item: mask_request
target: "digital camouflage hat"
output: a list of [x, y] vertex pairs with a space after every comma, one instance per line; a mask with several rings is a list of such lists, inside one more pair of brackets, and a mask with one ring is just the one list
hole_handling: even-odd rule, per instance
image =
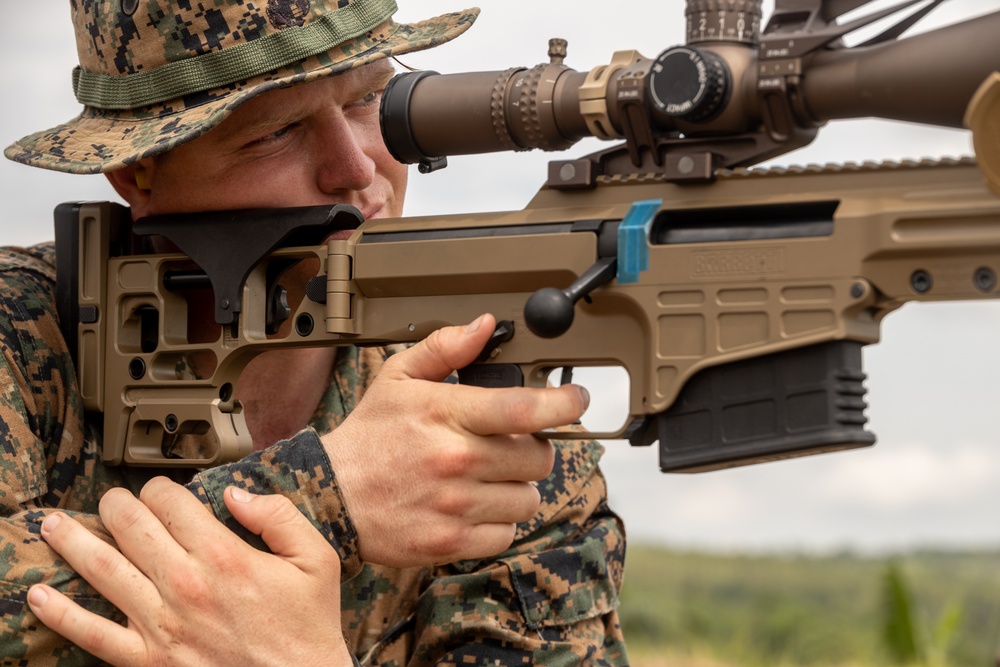
[[394, 0], [71, 0], [80, 64], [73, 72], [74, 91], [85, 110], [70, 122], [19, 140], [5, 150], [6, 157], [29, 165], [73, 173], [106, 172], [164, 152], [209, 131], [244, 102], [267, 90], [333, 75], [381, 58], [428, 48], [449, 41], [466, 30], [479, 14], [477, 9], [449, 14], [412, 24], [399, 24], [391, 18], [398, 8]]

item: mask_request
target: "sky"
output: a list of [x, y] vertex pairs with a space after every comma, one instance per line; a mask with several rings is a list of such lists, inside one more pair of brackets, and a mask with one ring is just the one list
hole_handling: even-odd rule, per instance
[[[873, 448], [695, 475], [665, 475], [658, 472], [656, 448], [631, 448], [625, 441], [607, 441], [602, 467], [608, 479], [612, 506], [624, 518], [630, 538], [681, 547], [736, 551], [794, 550], [883, 552], [922, 546], [957, 548], [1000, 546], [1000, 345], [1000, 304], [993, 302], [907, 305], [884, 320], [881, 343], [865, 348], [870, 428], [880, 439]], [[590, 0], [482, 0], [483, 14], [468, 34], [447, 45], [403, 58], [407, 65], [443, 73], [503, 69], [545, 62], [549, 37], [569, 39], [567, 65], [582, 72], [609, 61], [615, 50], [635, 49], [649, 57], [684, 41], [681, 0], [630, 0], [612, 4]], [[0, 22], [0, 87], [7, 99], [0, 107], [0, 141], [5, 145], [24, 135], [62, 123], [80, 112], [71, 92], [70, 73], [76, 58], [65, 0], [33, 0], [30, 20]], [[521, 209], [544, 182], [548, 160], [586, 154], [606, 146], [594, 139], [584, 140], [561, 156], [536, 152], [451, 158], [449, 168], [425, 176], [411, 171], [406, 215], [432, 215]], [[964, 131], [866, 119], [829, 123], [813, 144], [768, 163], [782, 165], [971, 155], [971, 137]], [[102, 177], [69, 175], [24, 167], [0, 161], [0, 245], [30, 244], [51, 239], [51, 210], [63, 201], [116, 198]], [[998, 10], [999, 0], [951, 0], [924, 21], [923, 30]], [[622, 378], [601, 376], [588, 386], [593, 397], [591, 413], [616, 414], [628, 389]], [[467, 7], [458, 0], [399, 0], [401, 20], [414, 20]], [[773, 5], [765, 1], [765, 17]]]

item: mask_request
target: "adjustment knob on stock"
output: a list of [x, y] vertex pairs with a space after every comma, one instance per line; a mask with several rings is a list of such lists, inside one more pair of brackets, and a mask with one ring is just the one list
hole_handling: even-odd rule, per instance
[[724, 108], [729, 96], [731, 78], [728, 68], [721, 58], [710, 51], [688, 46], [679, 46], [667, 50], [660, 54], [651, 66], [647, 81], [647, 89], [655, 112], [672, 119], [695, 123], [710, 121]]

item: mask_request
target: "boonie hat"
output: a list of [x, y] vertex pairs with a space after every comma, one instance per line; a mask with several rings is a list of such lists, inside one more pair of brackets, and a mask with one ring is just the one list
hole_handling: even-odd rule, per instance
[[52, 129], [25, 137], [4, 150], [7, 158], [29, 165], [72, 173], [93, 173], [110, 171], [165, 152], [212, 129], [241, 104], [265, 91], [332, 75], [387, 57], [424, 49], [452, 40], [472, 25], [480, 10], [470, 9], [411, 24], [396, 23], [391, 18], [398, 8], [394, 0], [77, 0], [71, 3], [80, 63], [73, 71], [74, 92], [85, 108], [77, 118]]

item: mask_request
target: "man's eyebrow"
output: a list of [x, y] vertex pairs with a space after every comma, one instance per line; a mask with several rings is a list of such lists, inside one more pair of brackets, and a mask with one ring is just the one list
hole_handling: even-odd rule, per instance
[[[284, 127], [298, 121], [307, 114], [298, 106], [272, 105], [239, 123], [226, 123], [217, 128], [220, 132], [217, 136], [224, 141], [239, 140]], [[388, 60], [380, 60], [352, 71], [356, 79], [351, 84], [352, 91], [360, 95], [376, 90], [381, 90], [395, 73], [394, 68]]]
[[287, 126], [301, 119], [303, 115], [301, 108], [281, 105], [272, 105], [266, 109], [246, 118], [241, 122], [232, 122], [221, 125], [216, 129], [221, 131], [216, 136], [223, 141], [238, 141]]
[[356, 70], [359, 78], [357, 83], [358, 87], [373, 90], [381, 89], [395, 73], [395, 69], [389, 60], [383, 59], [363, 66]]

